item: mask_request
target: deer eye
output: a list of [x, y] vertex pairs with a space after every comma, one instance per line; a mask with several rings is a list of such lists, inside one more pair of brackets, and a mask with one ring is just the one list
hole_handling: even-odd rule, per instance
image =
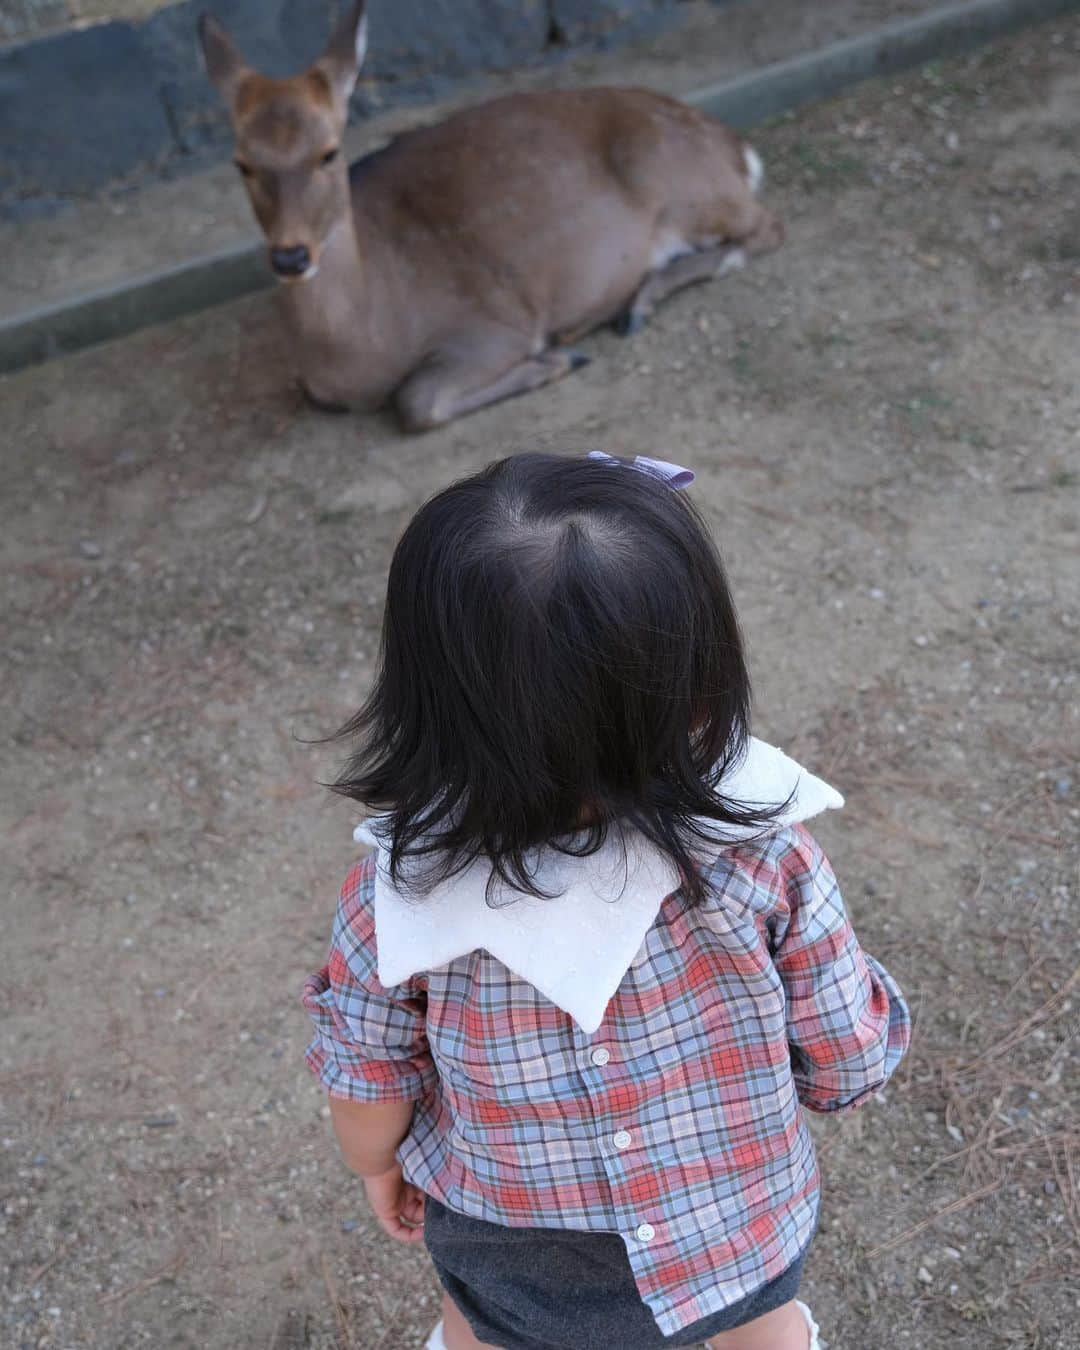
[[243, 161], [236, 159], [234, 162], [236, 168], [244, 178], [251, 178], [253, 174], [252, 168]]
[[339, 147], [335, 147], [325, 152], [321, 157], [320, 162], [321, 166], [326, 166], [335, 161], [339, 153]]

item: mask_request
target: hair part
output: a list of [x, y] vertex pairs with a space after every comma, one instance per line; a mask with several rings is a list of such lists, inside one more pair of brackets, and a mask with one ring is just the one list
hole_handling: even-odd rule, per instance
[[601, 849], [612, 831], [636, 830], [671, 858], [693, 903], [705, 896], [695, 850], [724, 841], [724, 826], [767, 828], [779, 808], [756, 809], [724, 797], [721, 780], [745, 752], [750, 710], [750, 689], [738, 623], [719, 556], [699, 515], [686, 497], [646, 473], [601, 461], [529, 453], [501, 460], [428, 500], [406, 528], [391, 561], [377, 678], [368, 700], [338, 734], [356, 746], [332, 789], [386, 815], [392, 879], [426, 888], [483, 858], [491, 863], [493, 884], [536, 896], [535, 851], [544, 846], [584, 856]]

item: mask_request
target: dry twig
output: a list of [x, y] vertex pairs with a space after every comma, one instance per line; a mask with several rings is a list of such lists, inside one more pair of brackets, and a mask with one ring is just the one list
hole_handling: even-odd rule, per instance
[[340, 1300], [335, 1279], [330, 1269], [326, 1254], [322, 1253], [320, 1257], [321, 1270], [328, 1297], [336, 1317], [341, 1344], [347, 1350], [354, 1350], [355, 1343], [349, 1318], [345, 1307]]
[[74, 1243], [75, 1239], [71, 1239], [61, 1245], [55, 1253], [48, 1260], [31, 1272], [27, 1280], [27, 1286], [32, 1287], [37, 1285], [44, 1276], [63, 1259]]
[[143, 1292], [161, 1282], [176, 1276], [185, 1263], [185, 1256], [179, 1253], [168, 1262], [141, 1280], [117, 1290], [110, 1291], [99, 1296], [98, 1302], [104, 1306], [122, 1301], [136, 1293]]
[[998, 1190], [1003, 1183], [996, 1178], [993, 1182], [952, 1202], [930, 1216], [884, 1243], [878, 1245], [867, 1254], [867, 1260], [871, 1260], [902, 1245], [941, 1219], [987, 1197]]

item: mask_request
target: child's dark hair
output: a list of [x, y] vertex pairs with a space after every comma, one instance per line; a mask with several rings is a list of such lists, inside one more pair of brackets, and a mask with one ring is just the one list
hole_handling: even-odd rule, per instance
[[390, 867], [396, 881], [417, 857], [432, 865], [425, 886], [485, 857], [506, 887], [536, 895], [528, 854], [542, 844], [583, 855], [599, 849], [611, 829], [635, 828], [666, 853], [680, 870], [690, 900], [703, 898], [693, 847], [723, 838], [723, 825], [765, 826], [775, 813], [725, 799], [718, 784], [745, 749], [751, 695], [738, 624], [718, 554], [698, 513], [678, 491], [641, 471], [603, 461], [528, 454], [507, 458], [439, 493], [416, 514], [397, 546], [390, 569], [379, 672], [370, 698], [339, 734], [359, 742], [333, 789], [388, 815]]

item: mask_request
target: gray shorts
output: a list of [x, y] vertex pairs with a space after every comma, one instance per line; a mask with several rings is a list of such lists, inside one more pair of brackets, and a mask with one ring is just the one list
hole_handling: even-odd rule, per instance
[[508, 1350], [663, 1350], [698, 1346], [713, 1336], [745, 1324], [785, 1304], [797, 1294], [808, 1245], [785, 1272], [744, 1299], [670, 1337], [663, 1336], [638, 1292], [621, 1237], [614, 1234], [500, 1226], [453, 1212], [428, 1195], [425, 1208], [425, 1241], [441, 1282], [481, 1342]]

